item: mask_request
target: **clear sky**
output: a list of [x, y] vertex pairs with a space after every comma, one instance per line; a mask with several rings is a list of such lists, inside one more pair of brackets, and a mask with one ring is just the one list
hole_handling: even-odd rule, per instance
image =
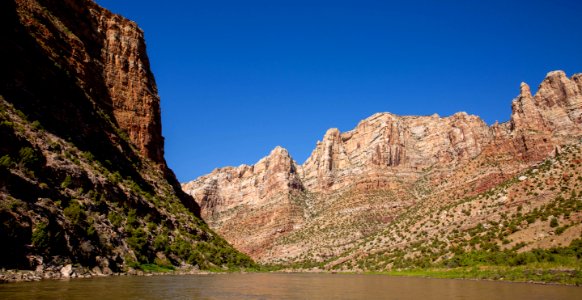
[[390, 112], [403, 115], [429, 115], [435, 113], [445, 116], [461, 111], [479, 115], [489, 124], [509, 120], [511, 100], [518, 94], [520, 81], [530, 83], [533, 92], [549, 70], [562, 69], [569, 75], [582, 72], [582, 1], [552, 0], [506, 1], [389, 1], [247, 0], [243, 1], [197, 0], [154, 1], [150, 0], [97, 0], [98, 4], [137, 22], [145, 32], [148, 52], [161, 97], [163, 132], [166, 139], [166, 159], [181, 181], [188, 181], [222, 166], [255, 163], [277, 145], [287, 148], [297, 162], [303, 163], [328, 128], [335, 127], [343, 131], [350, 130], [361, 120], [377, 112]]

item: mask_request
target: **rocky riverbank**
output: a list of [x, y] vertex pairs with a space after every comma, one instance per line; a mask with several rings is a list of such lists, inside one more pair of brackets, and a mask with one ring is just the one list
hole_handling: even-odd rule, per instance
[[175, 275], [211, 274], [207, 271], [202, 271], [197, 268], [189, 266], [180, 268], [175, 270], [171, 270], [160, 272], [152, 272], [131, 268], [124, 272], [112, 272], [109, 270], [104, 270], [98, 266], [91, 269], [85, 267], [75, 266], [70, 264], [63, 266], [47, 267], [46, 269], [28, 270], [12, 270], [0, 269], [0, 283], [28, 282], [46, 280], [67, 280], [79, 278], [110, 277], [108, 276], [150, 276]]

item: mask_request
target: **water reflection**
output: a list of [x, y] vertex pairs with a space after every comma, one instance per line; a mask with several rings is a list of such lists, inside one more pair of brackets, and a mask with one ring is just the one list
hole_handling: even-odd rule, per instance
[[516, 283], [458, 280], [409, 278], [374, 275], [289, 274], [214, 274], [208, 275], [138, 277], [118, 277], [74, 280], [70, 281], [49, 281], [0, 285], [0, 299], [405, 299], [510, 299], [514, 300], [559, 299], [582, 299], [582, 287], [550, 286]]

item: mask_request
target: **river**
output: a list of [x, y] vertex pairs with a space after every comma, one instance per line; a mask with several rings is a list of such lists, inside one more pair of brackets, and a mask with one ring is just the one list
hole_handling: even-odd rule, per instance
[[139, 277], [116, 277], [85, 279], [78, 279], [67, 281], [48, 281], [6, 284], [0, 285], [0, 299], [171, 299], [404, 299], [500, 299], [523, 300], [548, 299], [582, 299], [582, 287], [543, 285], [535, 284], [483, 281], [397, 277], [377, 275], [314, 274], [252, 273], [250, 274], [223, 274]]

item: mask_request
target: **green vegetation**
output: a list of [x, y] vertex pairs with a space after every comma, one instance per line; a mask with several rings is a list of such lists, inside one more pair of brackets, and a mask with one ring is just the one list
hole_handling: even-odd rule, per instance
[[443, 278], [482, 279], [501, 280], [523, 282], [544, 282], [577, 285], [582, 285], [582, 272], [580, 269], [576, 270], [567, 270], [547, 268], [543, 266], [536, 267], [527, 267], [484, 266], [480, 267], [437, 268], [419, 269], [397, 270], [382, 272], [369, 272], [376, 274], [385, 274], [393, 276], [409, 276], [420, 277]]
[[[571, 242], [570, 246], [545, 249], [534, 249], [530, 251], [518, 253], [514, 250], [498, 251], [480, 251], [462, 252], [449, 259], [436, 262], [424, 257], [416, 259], [402, 259], [390, 269], [377, 269], [368, 261], [359, 261], [357, 265], [360, 269], [364, 269], [366, 274], [384, 274], [394, 276], [408, 276], [423, 277], [446, 278], [487, 279], [512, 281], [543, 282], [578, 285], [582, 285], [582, 237]], [[326, 262], [306, 262], [301, 262], [283, 265], [263, 265], [258, 271], [276, 271], [287, 268], [296, 269], [309, 269], [314, 268], [325, 269]]]
[[39, 121], [38, 120], [34, 120], [36, 121], [33, 121], [30, 125], [33, 129], [38, 130], [42, 130], [43, 128]]
[[127, 239], [128, 244], [131, 248], [138, 256], [138, 261], [148, 261], [147, 254], [143, 252], [147, 249], [147, 235], [142, 228], [138, 228], [132, 230], [128, 232], [129, 237]]
[[69, 187], [71, 185], [72, 181], [72, 180], [71, 176], [67, 175], [63, 181], [60, 186], [61, 186], [61, 188], [65, 189]]
[[553, 227], [557, 227], [559, 224], [558, 225], [558, 220], [554, 217], [553, 217], [550, 222], [550, 227], [555, 228]]
[[154, 240], [154, 244], [153, 245], [155, 250], [160, 251], [169, 252], [170, 248], [170, 242], [169, 238], [167, 234], [162, 233], [158, 235], [157, 235]]
[[[89, 264], [93, 255], [111, 258], [122, 252], [123, 260], [116, 259], [110, 268], [119, 270], [126, 265], [153, 272], [171, 271], [177, 266], [188, 263], [201, 269], [226, 271], [257, 266], [249, 257], [239, 252], [209, 229], [207, 224], [193, 214], [175, 193], [172, 179], [160, 171], [159, 167], [143, 157], [131, 143], [128, 134], [111, 121], [110, 114], [93, 105], [95, 112], [86, 112], [103, 117], [102, 121], [90, 124], [103, 130], [102, 134], [69, 128], [62, 130], [54, 127], [52, 122], [61, 121], [44, 114], [42, 121], [33, 119], [39, 114], [23, 104], [21, 112], [0, 95], [0, 131], [6, 135], [7, 144], [0, 150], [0, 170], [8, 183], [4, 190], [8, 196], [0, 201], [0, 213], [5, 213], [11, 223], [2, 223], [23, 238], [16, 247], [26, 247], [33, 254], [43, 255], [47, 264], [55, 257], [78, 253], [70, 257], [75, 264]], [[54, 163], [44, 164], [46, 157], [52, 157]], [[102, 138], [91, 142], [87, 138]], [[17, 255], [26, 251], [11, 251]], [[111, 138], [117, 134], [121, 139]]]
[[[338, 272], [354, 270], [395, 274], [456, 278], [481, 278], [526, 281], [531, 280], [536, 281], [580, 284], [582, 266], [580, 250], [580, 239], [574, 240], [569, 246], [546, 249], [532, 249], [532, 246], [542, 246], [565, 239], [570, 240], [575, 236], [582, 205], [581, 175], [579, 176], [580, 147], [565, 146], [560, 154], [509, 179], [484, 192], [471, 195], [471, 188], [465, 188], [458, 193], [453, 192], [450, 199], [426, 199], [402, 212], [380, 231], [362, 239], [338, 257], [326, 257], [319, 253], [302, 255], [294, 262], [284, 265], [268, 266], [273, 268], [322, 269], [330, 268]], [[282, 242], [295, 242], [322, 235], [318, 227], [312, 231], [303, 230], [299, 233], [291, 233]], [[326, 238], [333, 235], [324, 232]], [[519, 178], [525, 176], [525, 180]]]
[[0, 126], [4, 127], [11, 128], [14, 126], [14, 123], [9, 121], [1, 121], [0, 124]]
[[108, 213], [108, 219], [112, 225], [116, 227], [120, 227], [122, 223], [123, 219], [123, 217], [113, 210]]
[[151, 272], [162, 273], [171, 272], [175, 270], [175, 267], [171, 265], [167, 265], [149, 264], [141, 264], [137, 265], [137, 267], [145, 272]]
[[13, 166], [13, 162], [10, 156], [9, 155], [5, 155], [1, 157], [0, 158], [0, 166], [4, 167], [5, 168], [9, 168]]
[[63, 213], [72, 224], [75, 225], [81, 226], [85, 220], [86, 216], [85, 213], [80, 205], [77, 201], [72, 201], [67, 208], [64, 209]]
[[33, 232], [32, 235], [31, 241], [33, 246], [39, 249], [45, 249], [49, 246], [50, 240], [48, 231], [46, 223], [41, 222], [36, 225], [36, 227]]
[[452, 258], [438, 264], [437, 266], [454, 268], [455, 267], [467, 267], [488, 265], [493, 266], [523, 266], [535, 264], [546, 264], [556, 266], [582, 267], [582, 239], [577, 239], [572, 241], [570, 245], [566, 247], [553, 248], [547, 249], [534, 249], [530, 251], [519, 253], [513, 250], [485, 252], [487, 251], [475, 251], [463, 253], [456, 255]]
[[20, 159], [19, 164], [24, 167], [26, 168], [30, 168], [36, 165], [40, 160], [39, 156], [34, 149], [33, 149], [29, 147], [24, 147], [20, 149], [19, 154]]

